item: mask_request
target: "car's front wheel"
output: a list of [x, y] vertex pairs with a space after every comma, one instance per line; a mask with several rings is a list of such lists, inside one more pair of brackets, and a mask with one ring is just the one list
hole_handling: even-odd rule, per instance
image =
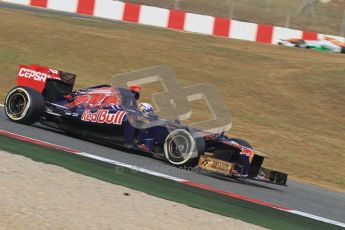
[[7, 95], [5, 101], [5, 111], [6, 115], [10, 120], [15, 122], [29, 125], [35, 123], [39, 119], [43, 112], [44, 108], [44, 100], [42, 95], [36, 90], [32, 88], [28, 87], [21, 86], [17, 86], [11, 90]]
[[176, 166], [186, 165], [189, 166], [194, 166], [197, 162], [199, 158], [199, 152], [200, 154], [202, 144], [199, 142], [203, 139], [194, 139], [191, 133], [184, 129], [178, 129], [171, 132], [167, 137], [164, 144], [164, 151], [166, 159], [172, 164]]

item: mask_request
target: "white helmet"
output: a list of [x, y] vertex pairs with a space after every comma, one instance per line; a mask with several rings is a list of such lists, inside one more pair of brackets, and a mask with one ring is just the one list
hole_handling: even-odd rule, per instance
[[139, 109], [142, 113], [144, 117], [149, 118], [157, 118], [158, 116], [154, 113], [154, 109], [153, 109], [152, 105], [151, 105], [148, 103], [140, 103], [138, 107]]

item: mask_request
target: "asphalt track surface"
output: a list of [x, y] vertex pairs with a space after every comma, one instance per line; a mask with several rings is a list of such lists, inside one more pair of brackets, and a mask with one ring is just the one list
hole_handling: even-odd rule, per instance
[[200, 174], [196, 172], [177, 169], [160, 160], [153, 159], [144, 155], [131, 154], [112, 148], [95, 143], [65, 135], [63, 132], [48, 128], [39, 124], [32, 126], [27, 126], [11, 122], [7, 118], [1, 105], [0, 110], [0, 129], [55, 144], [60, 145], [92, 154], [136, 166], [184, 179], [214, 187], [226, 191], [240, 194], [290, 208], [327, 218], [337, 221], [344, 222], [345, 218], [345, 193], [341, 193], [309, 185], [302, 184], [291, 180], [288, 181], [288, 187], [284, 187], [251, 181], [218, 178]]
[[[345, 218], [345, 193], [336, 192], [318, 187], [299, 183], [292, 180], [288, 180], [288, 187], [284, 187], [266, 184], [252, 181], [248, 181], [218, 178], [200, 174], [196, 172], [181, 170], [170, 166], [164, 162], [144, 156], [128, 153], [112, 148], [65, 135], [61, 132], [50, 129], [40, 125], [28, 126], [17, 124], [9, 121], [6, 117], [2, 106], [0, 106], [0, 129], [55, 144], [60, 145], [96, 155], [125, 163], [166, 174], [188, 180], [214, 187], [226, 191], [240, 194], [290, 208], [327, 218], [337, 221], [344, 222]], [[8, 8], [22, 10], [28, 10], [34, 12], [64, 15], [69, 17], [86, 18], [94, 19], [94, 17], [82, 16], [75, 14], [54, 11], [28, 7], [0, 2], [0, 8]], [[122, 22], [114, 22], [114, 27], [118, 23]]]

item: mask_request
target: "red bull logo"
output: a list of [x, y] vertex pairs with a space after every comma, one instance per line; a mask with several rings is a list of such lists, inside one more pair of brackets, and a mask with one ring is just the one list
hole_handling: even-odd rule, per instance
[[126, 112], [122, 111], [119, 111], [113, 114], [109, 113], [109, 111], [107, 110], [98, 110], [97, 112], [93, 113], [90, 112], [90, 110], [85, 110], [83, 114], [82, 115], [81, 120], [86, 122], [90, 122], [104, 124], [102, 123], [110, 124], [121, 125]]

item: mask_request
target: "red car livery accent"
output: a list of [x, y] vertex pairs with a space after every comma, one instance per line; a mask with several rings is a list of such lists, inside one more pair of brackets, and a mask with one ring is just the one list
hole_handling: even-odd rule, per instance
[[67, 98], [71, 101], [69, 103], [64, 106], [68, 107], [74, 107], [83, 104], [88, 108], [91, 108], [96, 106], [105, 105], [120, 105], [121, 101], [121, 97], [110, 87], [105, 87], [103, 88], [95, 89], [90, 92], [87, 94], [78, 95], [72, 98]]
[[28, 86], [33, 88], [40, 92], [42, 92], [45, 86], [47, 79], [54, 79], [61, 80], [60, 76], [60, 72], [59, 70], [51, 69], [34, 64], [29, 66], [21, 65], [20, 65], [17, 76], [17, 86]]
[[240, 154], [242, 154], [248, 156], [248, 157], [254, 155], [254, 153], [252, 149], [246, 148], [242, 148], [242, 150]]
[[114, 114], [109, 113], [109, 111], [107, 110], [98, 110], [97, 112], [93, 113], [90, 112], [90, 110], [85, 110], [83, 114], [82, 115], [81, 120], [83, 121], [97, 123], [101, 123], [121, 125], [126, 112], [122, 111], [119, 111]]

